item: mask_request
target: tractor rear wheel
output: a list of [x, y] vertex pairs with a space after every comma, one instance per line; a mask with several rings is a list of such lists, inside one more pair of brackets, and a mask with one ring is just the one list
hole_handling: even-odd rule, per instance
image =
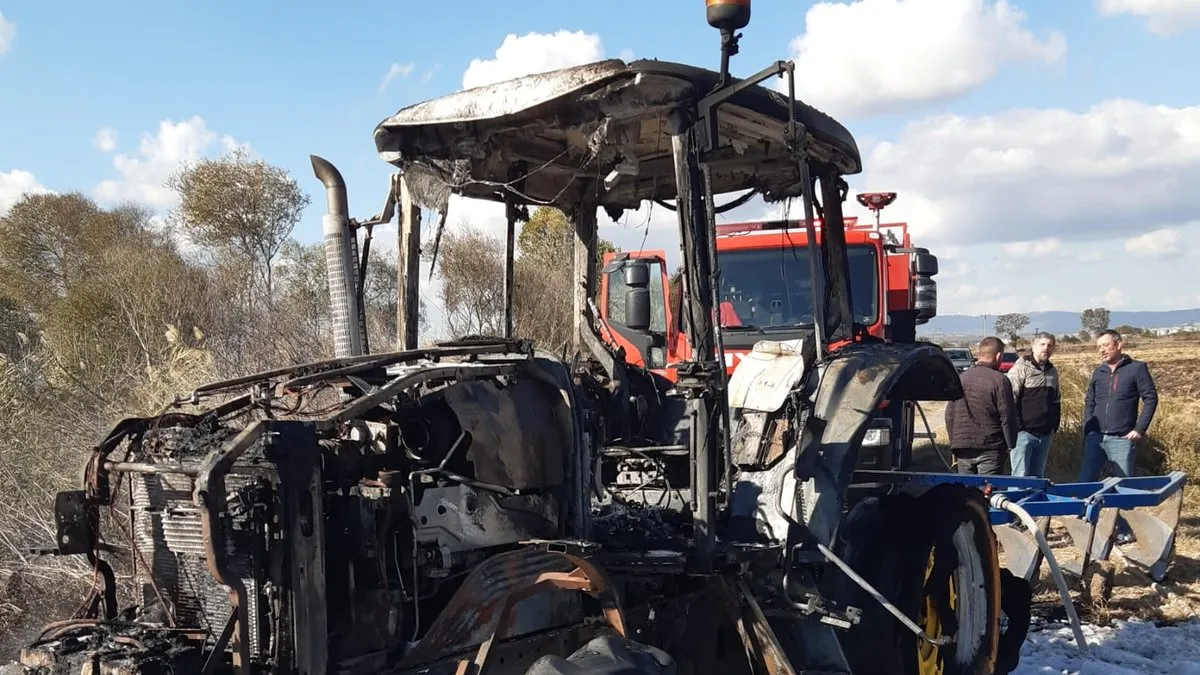
[[842, 558], [930, 637], [952, 636], [955, 642], [938, 646], [916, 636], [856, 584], [833, 567], [828, 577], [828, 590], [835, 599], [863, 609], [860, 624], [841, 634], [843, 647], [854, 673], [888, 672], [909, 675], [990, 675], [996, 665], [1000, 632], [1000, 568], [996, 543], [990, 525], [986, 503], [979, 491], [955, 485], [934, 487], [920, 497], [898, 495], [864, 500], [848, 514], [837, 547]]

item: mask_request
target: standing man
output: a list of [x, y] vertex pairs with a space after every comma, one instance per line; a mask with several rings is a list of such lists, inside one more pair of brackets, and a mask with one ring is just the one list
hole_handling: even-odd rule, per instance
[[1035, 336], [1031, 345], [1031, 352], [1017, 361], [1007, 374], [1012, 386], [1015, 401], [1018, 432], [1016, 443], [1009, 452], [1013, 476], [1045, 477], [1048, 454], [1053, 434], [1058, 431], [1061, 418], [1061, 397], [1058, 371], [1050, 360], [1056, 345], [1055, 336], [1042, 332]]
[[1158, 402], [1155, 383], [1146, 364], [1124, 355], [1121, 335], [1114, 330], [1107, 330], [1100, 334], [1096, 344], [1102, 362], [1093, 373], [1086, 392], [1082, 418], [1085, 437], [1084, 455], [1079, 477], [1079, 482], [1089, 482], [1098, 480], [1107, 461], [1114, 463], [1121, 476], [1134, 476], [1134, 442], [1144, 437], [1153, 418]]
[[1016, 446], [1017, 427], [1013, 391], [1009, 379], [998, 370], [1004, 348], [1003, 342], [997, 337], [986, 337], [978, 345], [976, 363], [960, 375], [965, 397], [947, 403], [945, 415], [951, 450], [955, 456], [958, 473], [1000, 475], [1003, 466], [1002, 453]]

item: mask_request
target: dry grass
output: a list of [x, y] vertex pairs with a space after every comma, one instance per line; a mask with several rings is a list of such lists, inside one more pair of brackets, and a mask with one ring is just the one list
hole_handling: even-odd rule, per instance
[[[36, 549], [53, 548], [55, 537], [53, 507], [57, 490], [78, 489], [81, 470], [90, 447], [106, 433], [112, 420], [131, 415], [161, 412], [163, 403], [213, 377], [212, 359], [205, 350], [186, 347], [171, 328], [167, 339], [173, 348], [160, 363], [143, 371], [139, 385], [112, 405], [88, 406], [66, 397], [62, 390], [42, 388], [28, 376], [36, 364], [11, 363], [0, 359], [0, 438], [8, 441], [0, 446], [0, 663], [11, 660], [20, 644], [50, 619], [66, 618], [80, 610], [80, 603], [95, 582], [94, 572], [80, 556], [61, 557], [36, 553]], [[119, 556], [109, 556], [120, 583], [127, 582], [129, 576]]]

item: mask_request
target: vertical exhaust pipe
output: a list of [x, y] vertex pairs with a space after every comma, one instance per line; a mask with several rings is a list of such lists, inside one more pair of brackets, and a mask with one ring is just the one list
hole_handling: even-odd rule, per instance
[[355, 253], [357, 246], [356, 236], [350, 229], [346, 187], [342, 175], [330, 162], [318, 156], [309, 155], [316, 176], [326, 188], [327, 212], [322, 218], [327, 275], [333, 319], [335, 358], [361, 355], [364, 351], [361, 330], [361, 314], [356, 295], [358, 262]]

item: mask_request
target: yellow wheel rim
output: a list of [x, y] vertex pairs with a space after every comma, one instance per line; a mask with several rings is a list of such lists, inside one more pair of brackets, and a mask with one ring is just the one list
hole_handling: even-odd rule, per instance
[[[940, 618], [940, 609], [934, 595], [927, 592], [923, 601], [919, 623], [927, 635], [933, 638], [941, 637], [943, 633]], [[920, 675], [940, 675], [944, 672], [942, 660], [939, 653], [939, 648], [922, 640], [918, 644], [918, 663]], [[947, 611], [956, 611], [958, 600], [954, 575], [947, 576], [947, 594], [948, 604]], [[935, 551], [931, 551], [928, 560], [924, 579], [926, 586], [934, 568]]]

